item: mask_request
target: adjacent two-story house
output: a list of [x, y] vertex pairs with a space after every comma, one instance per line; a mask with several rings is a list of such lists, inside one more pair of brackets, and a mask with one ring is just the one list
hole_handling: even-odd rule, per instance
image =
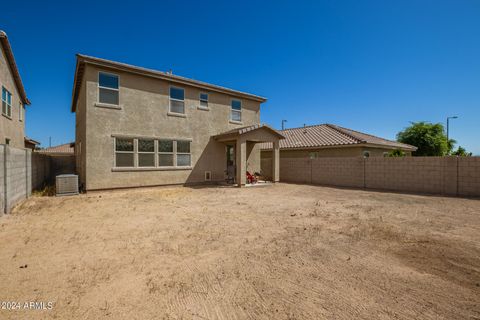
[[102, 189], [225, 181], [228, 172], [233, 172], [237, 184], [241, 186], [246, 184], [246, 171], [260, 172], [260, 142], [271, 142], [273, 147], [272, 168], [272, 181], [279, 181], [279, 141], [283, 136], [268, 126], [260, 124], [260, 105], [267, 100], [259, 96], [174, 75], [170, 72], [162, 72], [84, 55], [77, 55], [71, 110], [76, 113], [76, 139], [75, 143], [76, 167], [81, 184], [86, 191]]
[[0, 144], [5, 144], [20, 148], [24, 148], [27, 143], [34, 143], [35, 141], [29, 139], [25, 139], [25, 106], [30, 104], [25, 91], [14, 57], [8, 38], [5, 32], [0, 30], [0, 71], [1, 107], [0, 128]]

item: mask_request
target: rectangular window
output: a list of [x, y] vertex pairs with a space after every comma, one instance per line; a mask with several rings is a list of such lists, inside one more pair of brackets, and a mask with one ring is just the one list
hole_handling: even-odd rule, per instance
[[24, 109], [23, 105], [20, 101], [19, 106], [19, 121], [23, 121]]
[[11, 104], [12, 102], [12, 96], [10, 92], [4, 87], [2, 85], [2, 114], [6, 115], [6, 116], [11, 118], [12, 108]]
[[159, 151], [158, 160], [159, 164], [157, 164], [161, 167], [167, 167], [172, 166], [174, 165], [173, 156], [174, 158], [173, 147], [173, 140], [159, 140], [158, 143], [158, 153]]
[[242, 104], [240, 100], [232, 100], [231, 103], [231, 116], [230, 120], [240, 122], [241, 120]]
[[149, 140], [139, 139], [138, 142], [138, 166], [141, 167], [155, 167], [155, 157], [154, 140]]
[[177, 161], [177, 166], [190, 166], [191, 164], [190, 143], [190, 141], [177, 141], [176, 155]]
[[182, 88], [174, 87], [170, 87], [170, 112], [175, 113], [179, 113], [184, 114], [185, 112], [184, 89]]
[[136, 168], [146, 168], [191, 167], [191, 152], [190, 147], [191, 141], [187, 140], [158, 139], [150, 138], [115, 138], [115, 146], [114, 150], [115, 154], [115, 167]]
[[99, 102], [112, 105], [119, 105], [119, 78], [117, 75], [101, 72], [99, 72], [99, 77], [98, 81], [99, 89]]
[[208, 109], [208, 94], [206, 93], [200, 93], [200, 98], [199, 96], [200, 104], [200, 108], [207, 109]]
[[134, 167], [134, 139], [116, 138], [115, 141], [115, 167]]

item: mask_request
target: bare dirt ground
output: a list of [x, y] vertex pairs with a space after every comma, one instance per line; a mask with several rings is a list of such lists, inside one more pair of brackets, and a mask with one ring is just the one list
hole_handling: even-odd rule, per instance
[[279, 184], [270, 187], [241, 189], [216, 187], [206, 188], [162, 188], [94, 193], [72, 197], [33, 197], [17, 207], [11, 215], [0, 218], [0, 301], [54, 301], [52, 310], [0, 310], [0, 319], [326, 319], [480, 319], [480, 200], [475, 200], [382, 193], [309, 186]]

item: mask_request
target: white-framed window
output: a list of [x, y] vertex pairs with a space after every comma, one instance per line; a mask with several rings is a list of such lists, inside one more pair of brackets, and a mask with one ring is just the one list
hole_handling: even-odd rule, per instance
[[24, 115], [24, 107], [22, 103], [23, 102], [19, 102], [19, 121], [23, 121]]
[[114, 151], [115, 155], [114, 168], [157, 168], [161, 169], [176, 168], [187, 168], [191, 166], [191, 156], [190, 147], [191, 141], [183, 139], [168, 139], [144, 138], [114, 137]]
[[124, 138], [115, 138], [115, 167], [134, 167], [134, 139]]
[[232, 121], [241, 122], [242, 118], [242, 104], [241, 100], [232, 99], [231, 102], [231, 113], [230, 120]]
[[176, 165], [179, 167], [188, 166], [192, 165], [191, 164], [190, 141], [186, 141], [178, 140], [180, 141], [176, 141]]
[[173, 113], [185, 114], [185, 90], [182, 88], [171, 86], [170, 89], [170, 106], [169, 111]]
[[201, 93], [199, 95], [199, 99], [200, 105], [199, 107], [203, 109], [207, 109], [209, 108], [208, 103], [208, 93]]
[[141, 167], [155, 167], [155, 141], [152, 139], [138, 139], [138, 146], [137, 144], [138, 152], [138, 166]]
[[98, 96], [98, 102], [100, 103], [112, 105], [119, 105], [119, 76], [114, 74], [103, 72], [98, 72], [98, 89], [99, 87]]
[[6, 115], [7, 117], [11, 118], [12, 112], [12, 104], [11, 106], [12, 100], [12, 95], [6, 88], [2, 86], [2, 114]]

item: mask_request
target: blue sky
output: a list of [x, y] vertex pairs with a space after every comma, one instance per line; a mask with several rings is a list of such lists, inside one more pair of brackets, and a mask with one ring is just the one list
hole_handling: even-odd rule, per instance
[[147, 2], [138, 0], [130, 3], [115, 1], [83, 1], [70, 4], [66, 1], [10, 1], [3, 3], [0, 15], [0, 29], [7, 31], [29, 97], [33, 103], [27, 110], [27, 135], [47, 146], [50, 136], [54, 145], [74, 140], [74, 115], [69, 113], [76, 52], [166, 71], [170, 69], [177, 74], [265, 96], [270, 100], [262, 106], [261, 120], [279, 129], [282, 119], [287, 119], [287, 127], [326, 123], [333, 123], [391, 139], [412, 121], [445, 122], [448, 115], [459, 115], [458, 119], [451, 122], [450, 132], [452, 137], [468, 150], [480, 155], [480, 0], [427, 1], [239, 1], [234, 3], [225, 1], [169, 1]]

